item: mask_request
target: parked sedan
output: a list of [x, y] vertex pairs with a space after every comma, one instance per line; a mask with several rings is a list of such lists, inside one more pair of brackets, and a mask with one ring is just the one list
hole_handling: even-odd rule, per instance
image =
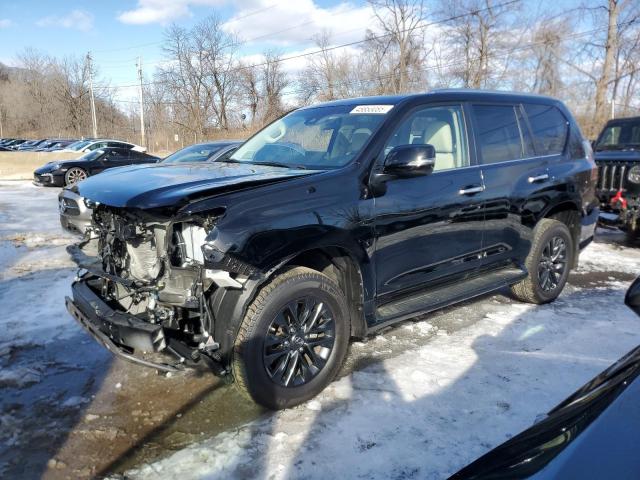
[[241, 141], [228, 140], [230, 141], [220, 141], [201, 143], [192, 145], [179, 150], [163, 159], [161, 163], [189, 163], [209, 161], [217, 161], [232, 155], [235, 151], [242, 143]]
[[[62, 189], [58, 197], [61, 227], [71, 233], [83, 235], [88, 232], [91, 222], [92, 209], [81, 196], [76, 193], [75, 188], [71, 187]], [[159, 161], [164, 164], [171, 163], [213, 162], [226, 159], [235, 152], [242, 143], [241, 141], [221, 141], [197, 144], [186, 147]]]
[[67, 147], [73, 143], [77, 142], [77, 140], [57, 140], [53, 145], [49, 145], [46, 149], [39, 150], [41, 149], [36, 149], [36, 151], [58, 151], [62, 150]]
[[120, 148], [131, 149], [140, 152], [145, 152], [147, 148], [134, 144], [118, 140], [104, 139], [85, 139], [87, 140], [78, 141], [71, 144], [62, 150], [68, 152], [82, 152], [84, 153], [98, 149], [111, 148]]
[[43, 186], [67, 186], [72, 185], [88, 177], [99, 173], [109, 168], [146, 163], [156, 163], [160, 158], [144, 153], [124, 148], [105, 148], [92, 151], [75, 160], [49, 162], [34, 172], [34, 183]]

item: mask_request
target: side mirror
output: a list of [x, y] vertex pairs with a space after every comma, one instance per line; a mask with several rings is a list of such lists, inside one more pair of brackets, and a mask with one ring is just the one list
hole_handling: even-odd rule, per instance
[[640, 315], [640, 276], [632, 284], [629, 288], [626, 294], [625, 299], [625, 304], [630, 308], [637, 314]]
[[435, 149], [433, 145], [427, 144], [425, 145], [403, 145], [395, 147], [388, 153], [385, 159], [383, 173], [387, 175], [404, 178], [432, 174], [435, 165], [436, 155]]

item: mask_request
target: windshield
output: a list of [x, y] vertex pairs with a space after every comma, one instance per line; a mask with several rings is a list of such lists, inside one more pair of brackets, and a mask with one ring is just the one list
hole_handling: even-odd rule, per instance
[[640, 147], [640, 121], [635, 122], [628, 122], [607, 126], [601, 135], [596, 145], [596, 150], [612, 150], [636, 147]]
[[[239, 148], [227, 161], [258, 164], [269, 164], [292, 168], [327, 169], [340, 167], [349, 163], [363, 148], [373, 133], [382, 122], [391, 106], [369, 106], [344, 105], [338, 106], [319, 107], [297, 110], [271, 124], [259, 132]], [[377, 108], [367, 107], [378, 107], [379, 113], [370, 113]]]
[[81, 160], [90, 161], [94, 160], [98, 158], [104, 154], [104, 150], [97, 149], [85, 154], [81, 157], [80, 158]]
[[180, 163], [203, 162], [208, 160], [211, 156], [226, 146], [225, 145], [215, 144], [199, 144], [186, 147], [170, 155], [163, 160], [162, 163], [170, 163], [168, 164]]
[[88, 141], [79, 141], [71, 144], [67, 147], [68, 149], [76, 151], [80, 150], [90, 143], [92, 143]]

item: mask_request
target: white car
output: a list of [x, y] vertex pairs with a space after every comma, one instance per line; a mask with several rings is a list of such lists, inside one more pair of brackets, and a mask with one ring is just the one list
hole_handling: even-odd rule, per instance
[[97, 149], [110, 147], [125, 148], [140, 152], [145, 152], [147, 148], [127, 142], [117, 140], [105, 139], [92, 139], [90, 140], [80, 140], [69, 145], [60, 151], [63, 152], [67, 152], [86, 153]]

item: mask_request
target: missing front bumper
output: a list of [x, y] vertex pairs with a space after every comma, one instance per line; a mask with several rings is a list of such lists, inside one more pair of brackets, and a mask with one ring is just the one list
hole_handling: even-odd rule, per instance
[[167, 347], [163, 328], [143, 321], [132, 315], [115, 311], [100, 298], [89, 286], [86, 279], [82, 279], [72, 284], [73, 299], [66, 296], [66, 307], [69, 312], [93, 337], [113, 354], [130, 362], [168, 372], [182, 371], [185, 367], [180, 363], [171, 364], [146, 360], [134, 354], [136, 352], [159, 352]]

